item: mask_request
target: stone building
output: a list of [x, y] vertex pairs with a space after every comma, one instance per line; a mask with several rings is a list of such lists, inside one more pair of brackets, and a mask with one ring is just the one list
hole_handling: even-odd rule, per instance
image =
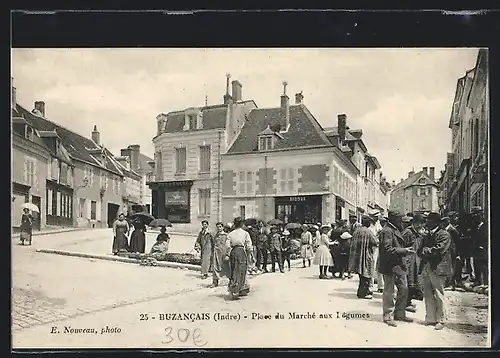
[[390, 209], [403, 214], [410, 212], [417, 213], [432, 212], [439, 212], [439, 202], [438, 198], [439, 186], [436, 180], [434, 167], [423, 167], [422, 170], [416, 173], [413, 170], [409, 172], [407, 178], [394, 185], [390, 193]]
[[227, 76], [226, 89], [222, 104], [194, 107], [157, 115], [158, 133], [153, 139], [155, 151], [154, 158], [154, 175], [150, 175], [149, 186], [152, 192], [152, 213], [155, 217], [166, 218], [175, 224], [177, 230], [193, 231], [198, 229], [202, 220], [207, 220], [213, 225], [222, 218], [221, 189], [222, 185], [221, 164], [221, 156], [233, 142], [243, 125], [248, 119], [249, 112], [257, 106], [253, 100], [242, 100], [242, 83], [232, 80], [232, 90], [230, 95], [230, 76]]

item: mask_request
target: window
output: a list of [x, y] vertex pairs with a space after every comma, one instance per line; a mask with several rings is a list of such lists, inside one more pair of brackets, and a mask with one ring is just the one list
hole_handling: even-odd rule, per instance
[[91, 201], [91, 214], [90, 212], [91, 216], [90, 219], [92, 220], [96, 220], [96, 209], [97, 205], [96, 201]]
[[295, 175], [294, 170], [293, 168], [288, 168], [286, 169], [281, 169], [280, 172], [280, 191], [283, 192], [293, 192], [294, 188], [294, 179]]
[[186, 173], [186, 148], [176, 148], [176, 173], [178, 174], [182, 174]]
[[474, 121], [473, 119], [473, 149], [473, 158], [474, 160], [477, 156], [479, 152], [479, 139], [480, 135], [479, 120], [477, 117]]
[[197, 128], [196, 124], [197, 122], [197, 115], [193, 114], [194, 115], [189, 115], [189, 127], [188, 129], [192, 130]]
[[85, 210], [85, 199], [80, 198], [79, 201], [79, 217], [84, 218]]
[[210, 172], [211, 162], [211, 147], [209, 146], [200, 146], [199, 169], [200, 172], [204, 173], [208, 173]]
[[25, 160], [24, 175], [24, 182], [31, 186], [35, 186], [36, 180], [36, 162], [31, 159], [26, 158]]
[[199, 215], [208, 216], [210, 215], [211, 201], [211, 190], [209, 189], [199, 189]]
[[423, 187], [425, 188], [419, 188], [420, 193], [419, 194], [420, 196], [424, 196], [427, 195], [427, 191], [426, 189], [428, 188]]
[[56, 202], [55, 207], [56, 205], [57, 209], [56, 215], [58, 216], [62, 216], [62, 212], [61, 197], [61, 192], [56, 192]]
[[254, 177], [253, 172], [247, 171], [240, 171], [238, 177], [239, 186], [238, 184], [239, 194], [242, 194], [253, 195], [254, 191]]
[[29, 141], [33, 141], [33, 134], [34, 136], [33, 129], [31, 127], [27, 126], [26, 127], [26, 139], [31, 140]]
[[52, 215], [53, 213], [53, 193], [52, 189], [47, 189], [47, 215]]
[[244, 219], [245, 219], [245, 205], [240, 205], [240, 217]]
[[259, 138], [259, 150], [263, 151], [265, 150], [269, 150], [273, 149], [272, 143], [273, 144], [271, 136], [264, 136]]
[[88, 186], [92, 186], [93, 185], [94, 175], [94, 170], [92, 166], [87, 166], [89, 165], [85, 166], [85, 177], [87, 178], [88, 182]]

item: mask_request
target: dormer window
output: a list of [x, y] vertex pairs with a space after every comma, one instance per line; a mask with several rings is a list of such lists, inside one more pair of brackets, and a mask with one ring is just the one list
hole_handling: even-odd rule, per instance
[[196, 129], [197, 127], [197, 115], [193, 114], [192, 114], [190, 115], [189, 116], [189, 129]]
[[183, 129], [186, 130], [191, 130], [202, 129], [202, 113], [199, 108], [191, 108], [184, 111], [184, 125]]
[[259, 151], [262, 151], [269, 150], [273, 149], [273, 137], [271, 136], [261, 136], [259, 139]]
[[420, 180], [419, 178], [419, 184], [425, 184], [426, 183], [426, 179], [425, 178], [421, 178]]
[[33, 128], [28, 125], [26, 125], [25, 130], [25, 138], [31, 141], [33, 141], [34, 133]]

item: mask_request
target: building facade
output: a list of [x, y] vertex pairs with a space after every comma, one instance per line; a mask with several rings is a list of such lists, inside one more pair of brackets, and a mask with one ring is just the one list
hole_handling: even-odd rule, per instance
[[242, 85], [237, 81], [232, 81], [232, 95], [229, 94], [229, 76], [227, 76], [224, 104], [198, 107], [157, 115], [158, 133], [153, 139], [155, 151], [154, 158], [154, 174], [150, 175], [148, 185], [152, 192], [152, 215], [158, 218], [166, 218], [182, 230], [192, 231], [198, 229], [202, 220], [207, 220], [213, 225], [222, 218], [221, 189], [222, 185], [221, 164], [221, 156], [231, 144], [245, 122], [250, 111], [257, 107], [254, 101], [242, 101]]
[[434, 212], [439, 212], [439, 186], [436, 180], [434, 167], [423, 167], [422, 170], [416, 173], [413, 171], [409, 171], [407, 178], [394, 185], [390, 192], [390, 209], [398, 212], [404, 214], [411, 212], [415, 213]]
[[446, 191], [446, 196], [443, 204], [446, 209], [468, 214], [472, 206], [482, 206], [489, 213], [488, 196], [489, 126], [489, 86], [488, 53], [486, 49], [479, 49], [476, 64], [472, 70], [466, 72], [466, 75], [458, 80], [449, 125], [452, 132], [452, 150], [447, 156], [445, 171], [446, 179], [443, 184]]
[[[295, 105], [290, 105], [285, 86], [280, 107], [252, 110], [238, 137], [222, 158], [222, 187], [223, 217], [224, 221], [230, 221], [236, 216], [260, 218], [267, 221], [275, 217], [285, 222], [311, 223], [336, 221], [357, 213], [359, 209], [366, 210], [368, 205], [361, 204], [358, 180], [363, 174], [358, 167], [364, 167], [361, 161], [356, 161], [358, 157], [352, 155], [352, 151], [363, 143], [356, 140], [348, 141], [353, 136], [348, 131], [345, 114], [338, 115], [338, 127], [323, 129], [303, 102], [302, 92], [295, 95]], [[364, 159], [366, 155], [359, 154]]]
[[114, 157], [118, 163], [123, 174], [123, 182], [122, 191], [123, 206], [122, 213], [126, 214], [128, 213], [132, 213], [136, 211], [143, 211], [142, 198], [141, 196], [142, 192], [141, 188], [142, 180], [142, 176], [137, 173], [131, 169], [130, 161], [130, 157], [126, 156]]

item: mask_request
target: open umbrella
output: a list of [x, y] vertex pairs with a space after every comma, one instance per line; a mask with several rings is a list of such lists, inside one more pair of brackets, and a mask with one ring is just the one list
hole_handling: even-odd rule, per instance
[[129, 216], [129, 219], [134, 222], [140, 221], [146, 225], [148, 225], [155, 219], [153, 216], [146, 212], [138, 212], [140, 213], [135, 213]]
[[245, 220], [244, 223], [247, 226], [253, 226], [257, 224], [258, 220], [259, 219], [253, 218], [249, 218]]
[[156, 219], [152, 220], [149, 224], [149, 226], [154, 227], [172, 227], [172, 224], [166, 219], [160, 218], [162, 219]]
[[38, 207], [35, 204], [31, 203], [25, 203], [21, 205], [22, 210], [23, 209], [26, 209], [39, 213], [40, 211]]
[[298, 223], [289, 223], [284, 227], [287, 229], [298, 229], [302, 228], [302, 225]]
[[273, 219], [267, 222], [269, 223], [267, 224], [272, 225], [282, 225], [283, 223], [284, 222], [278, 219]]

